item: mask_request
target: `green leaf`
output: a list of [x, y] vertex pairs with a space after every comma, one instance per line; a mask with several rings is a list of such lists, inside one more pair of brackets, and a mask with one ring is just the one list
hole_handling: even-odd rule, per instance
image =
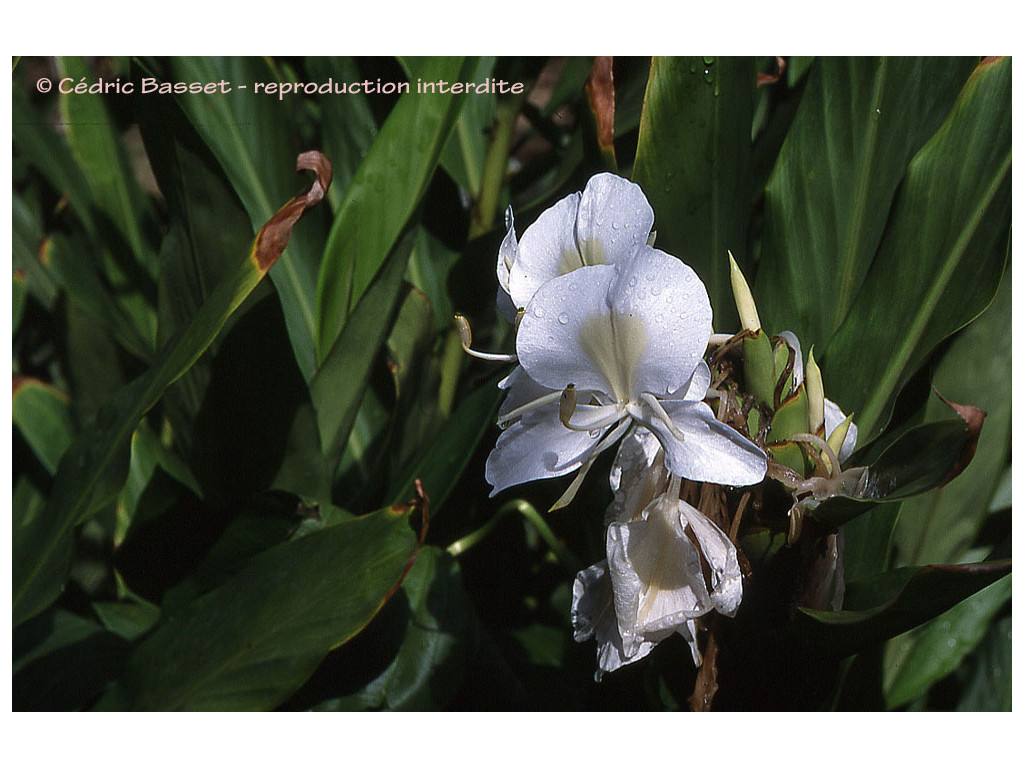
[[969, 669], [965, 690], [957, 706], [957, 711], [1011, 711], [1012, 701], [1012, 616], [1005, 616], [991, 627]]
[[[467, 98], [451, 133], [440, 155], [440, 164], [456, 183], [475, 200], [479, 198], [484, 172], [484, 166], [488, 145], [488, 133], [491, 129], [495, 118], [496, 98], [494, 94], [474, 94]], [[484, 83], [493, 71], [496, 57], [479, 57], [475, 69], [469, 82]], [[415, 72], [409, 72], [415, 77]]]
[[633, 178], [643, 189], [656, 213], [657, 247], [689, 263], [705, 283], [716, 314], [715, 330], [733, 332], [736, 328], [736, 315], [731, 298], [727, 253], [730, 249], [741, 267], [745, 267], [751, 196], [751, 125], [756, 75], [753, 58], [654, 57], [643, 106]]
[[[823, 349], [847, 316], [869, 269], [885, 227], [893, 197], [912, 157], [938, 128], [976, 60], [929, 57], [870, 58], [866, 57], [819, 58], [811, 71], [796, 116], [783, 145], [765, 191], [765, 220], [761, 260], [755, 288], [762, 315], [777, 330], [793, 330], [805, 345]], [[845, 408], [859, 410], [859, 405], [838, 399]], [[918, 240], [913, 248], [899, 254], [916, 253]]]
[[48, 472], [52, 475], [56, 470], [61, 458], [71, 443], [75, 432], [68, 399], [66, 395], [40, 380], [26, 377], [15, 377], [13, 381], [13, 422]]
[[[292, 199], [262, 228], [249, 254], [221, 281], [188, 326], [167, 345], [147, 372], [122, 389], [101, 411], [95, 423], [81, 433], [60, 462], [46, 509], [20, 530], [19, 544], [13, 548], [13, 622], [15, 626], [46, 608], [61, 592], [69, 569], [74, 527], [114, 499], [124, 485], [129, 463], [129, 438], [144, 414], [156, 404], [168, 386], [192, 366], [210, 344], [230, 316], [274, 264], [287, 241], [292, 227], [305, 208], [321, 199], [326, 181], [317, 167], [317, 181], [311, 190]], [[309, 167], [310, 159], [302, 155], [303, 167]]]
[[127, 643], [115, 634], [105, 631], [97, 624], [65, 610], [58, 609], [45, 612], [14, 630], [12, 641], [13, 651], [12, 708], [17, 711], [68, 711], [84, 708], [119, 671], [125, 658]]
[[322, 702], [313, 709], [336, 711], [371, 710], [398, 711], [436, 711], [445, 707], [462, 683], [468, 649], [467, 634], [471, 628], [471, 609], [462, 586], [458, 563], [444, 551], [433, 547], [423, 547], [399, 594], [408, 602], [394, 622], [405, 621], [404, 627], [385, 626], [382, 630], [403, 631], [401, 643], [394, 657], [381, 673], [357, 693]]
[[976, 317], [990, 301], [998, 285], [1007, 251], [1011, 178], [1010, 58], [980, 65], [967, 81], [946, 121], [912, 160], [876, 257], [847, 318], [829, 346], [823, 368], [830, 383], [830, 396], [847, 410], [856, 412], [862, 442], [866, 442], [885, 425], [896, 393], [940, 341]]
[[[878, 501], [890, 502], [905, 499], [940, 486], [956, 475], [970, 459], [968, 448], [972, 440], [976, 440], [978, 433], [971, 430], [962, 418], [940, 421], [912, 428], [903, 434], [883, 451], [879, 458], [869, 465], [856, 490], [857, 496], [838, 495], [825, 500], [809, 513], [828, 527], [837, 526], [867, 511]], [[847, 461], [848, 466], [857, 467], [863, 454], [859, 452]]]
[[[232, 85], [231, 93], [185, 94], [177, 97], [182, 109], [217, 160], [245, 208], [254, 231], [270, 217], [281, 200], [287, 199], [294, 187], [293, 165], [297, 144], [288, 122], [288, 114], [276, 98], [254, 93], [254, 84], [278, 81], [265, 59], [257, 57], [177, 57], [169, 60], [167, 73], [160, 78], [167, 81], [217, 83], [223, 80]], [[293, 350], [300, 369], [308, 382], [316, 369], [314, 307], [317, 265], [319, 261], [322, 241], [315, 225], [298, 231], [270, 277], [280, 297]], [[246, 83], [245, 91], [233, 86]]]
[[116, 635], [130, 641], [137, 639], [150, 630], [156, 623], [160, 616], [160, 608], [147, 602], [98, 602], [91, 605], [93, 609], [105, 627]]
[[25, 305], [28, 293], [26, 276], [24, 270], [15, 269], [13, 273], [12, 296], [12, 333], [16, 333], [20, 325], [24, 312]]
[[[137, 262], [151, 278], [156, 279], [158, 265], [156, 253], [144, 234], [144, 221], [150, 214], [148, 199], [142, 193], [128, 163], [102, 99], [98, 94], [76, 93], [60, 95], [60, 104], [70, 146], [90, 189], [97, 208], [111, 220], [130, 248]], [[69, 77], [78, 82], [81, 78], [90, 83], [95, 76], [79, 57], [60, 57], [57, 62], [61, 77]]]
[[392, 316], [401, 294], [402, 276], [406, 267], [413, 240], [410, 232], [395, 248], [382, 271], [365, 293], [310, 384], [310, 395], [316, 414], [323, 456], [327, 465], [326, 477], [331, 478], [347, 442], [363, 396], [373, 363], [381, 346], [385, 340]]
[[[359, 300], [396, 242], [426, 189], [441, 152], [462, 105], [463, 97], [450, 94], [418, 93], [414, 90], [402, 95], [381, 129], [348, 187], [335, 217], [320, 265], [316, 293], [316, 320], [318, 360], [325, 360], [353, 308]], [[434, 57], [415, 64], [413, 68], [424, 82], [446, 80], [450, 82], [468, 80], [476, 61], [452, 57]]]
[[121, 694], [132, 709], [157, 710], [254, 710], [274, 708], [305, 681], [329, 650], [345, 643], [369, 622], [400, 583], [416, 549], [416, 538], [404, 508], [387, 508], [280, 545], [253, 558], [237, 575], [160, 624], [128, 659]]
[[405, 475], [403, 480], [388, 491], [391, 499], [404, 499], [413, 496], [415, 479], [419, 478], [436, 514], [454, 488], [480, 441], [492, 425], [501, 395], [495, 381], [482, 386], [464, 399], [442, 428], [435, 439], [423, 451], [419, 459]]
[[[334, 171], [334, 178], [329, 198], [333, 210], [337, 209], [349, 184], [372, 143], [377, 132], [377, 126], [366, 96], [361, 93], [354, 92], [343, 95], [332, 95], [320, 100], [321, 110], [321, 127], [324, 152], [331, 160]], [[352, 57], [336, 57], [311, 56], [304, 59], [310, 78], [322, 84], [330, 78], [336, 83], [356, 82], [363, 80]]]
[[880, 641], [900, 634], [938, 615], [1007, 574], [1011, 568], [1009, 560], [969, 565], [941, 565], [901, 568], [848, 585], [843, 611], [822, 611], [800, 608], [794, 618], [793, 631], [799, 641], [828, 651], [838, 656], [846, 656]]
[[886, 708], [894, 709], [927, 692], [931, 685], [957, 669], [965, 657], [980, 643], [993, 619], [1012, 594], [1011, 576], [1007, 575], [948, 610], [908, 637], [905, 648], [890, 648], [885, 685]]
[[[954, 339], [933, 376], [933, 384], [944, 396], [982, 408], [987, 414], [974, 458], [962, 474], [945, 486], [903, 503], [896, 532], [900, 564], [913, 565], [957, 561], [972, 543], [985, 518], [999, 478], [1006, 465], [1010, 438], [1011, 380], [1011, 275], [1008, 269], [995, 300], [983, 315]], [[940, 417], [946, 406], [935, 399], [928, 403], [925, 419], [932, 420]]]

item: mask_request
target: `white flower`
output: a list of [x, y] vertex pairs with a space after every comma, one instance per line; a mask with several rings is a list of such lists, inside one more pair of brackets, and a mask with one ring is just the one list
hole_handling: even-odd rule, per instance
[[703, 401], [710, 383], [710, 372], [702, 357], [710, 338], [712, 313], [706, 290], [694, 271], [674, 257], [644, 245], [632, 257], [614, 265], [587, 266], [548, 280], [537, 288], [520, 323], [516, 341], [519, 367], [504, 383], [510, 390], [500, 421], [512, 424], [502, 433], [487, 462], [486, 476], [496, 492], [522, 482], [563, 475], [588, 466], [595, 456], [621, 438], [634, 422], [654, 432], [665, 451], [665, 464], [672, 473], [692, 480], [742, 486], [762, 481], [766, 468], [766, 456], [757, 446], [720, 421]]
[[639, 186], [610, 172], [592, 176], [582, 192], [569, 195], [542, 213], [517, 242], [511, 206], [506, 212], [507, 233], [500, 247], [497, 260], [498, 307], [508, 319], [513, 320], [517, 309], [526, 307], [539, 287], [551, 279], [585, 266], [619, 263], [631, 257], [638, 248], [646, 243], [654, 220], [654, 213]]
[[610, 520], [606, 538], [607, 559], [579, 573], [574, 584], [572, 618], [578, 643], [594, 637], [598, 644], [598, 676], [646, 656], [656, 644], [677, 631], [688, 641], [695, 664], [700, 664], [694, 619], [714, 610], [732, 617], [742, 599], [742, 581], [736, 548], [720, 528], [679, 497], [679, 478], [670, 476], [664, 468], [664, 451], [651, 433], [638, 427], [621, 444], [610, 477], [615, 498], [608, 510]]

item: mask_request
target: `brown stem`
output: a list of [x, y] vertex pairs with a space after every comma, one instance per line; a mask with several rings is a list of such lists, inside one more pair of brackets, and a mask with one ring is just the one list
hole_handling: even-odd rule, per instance
[[698, 670], [693, 693], [689, 699], [691, 711], [698, 712], [710, 711], [713, 698], [718, 689], [717, 678], [717, 657], [719, 648], [717, 637], [717, 615], [713, 615], [710, 621], [707, 640], [704, 650], [702, 664]]

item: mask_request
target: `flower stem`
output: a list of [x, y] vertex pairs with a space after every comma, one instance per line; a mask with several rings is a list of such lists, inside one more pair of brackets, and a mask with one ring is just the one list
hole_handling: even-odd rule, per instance
[[581, 568], [577, 558], [561, 543], [533, 505], [523, 499], [517, 499], [504, 504], [491, 519], [477, 530], [454, 542], [447, 549], [448, 553], [456, 557], [464, 553], [488, 536], [494, 527], [510, 512], [518, 512], [533, 526], [563, 566], [572, 573], [578, 572]]

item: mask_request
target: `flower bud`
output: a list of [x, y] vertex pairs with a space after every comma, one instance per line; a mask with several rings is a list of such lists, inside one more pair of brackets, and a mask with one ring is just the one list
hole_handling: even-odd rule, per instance
[[812, 434], [817, 434], [824, 425], [824, 397], [823, 386], [820, 369], [816, 363], [814, 356], [814, 351], [812, 346], [806, 366], [805, 381], [808, 400], [808, 421], [809, 427], [808, 431]]
[[746, 281], [733, 256], [729, 250], [729, 256], [731, 271], [731, 283], [736, 304], [742, 327], [750, 331], [757, 331], [761, 326], [752, 294]]

